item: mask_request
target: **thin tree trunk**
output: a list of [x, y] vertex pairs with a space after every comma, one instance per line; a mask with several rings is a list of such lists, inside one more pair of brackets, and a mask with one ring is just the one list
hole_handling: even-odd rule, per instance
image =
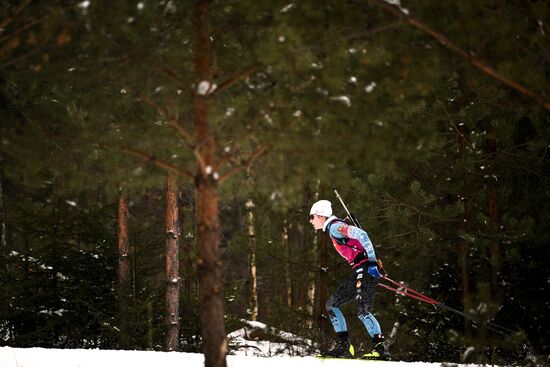
[[[319, 237], [315, 233], [312, 240], [312, 245], [310, 246], [309, 251], [308, 257], [310, 260], [310, 265], [308, 268], [308, 286], [307, 297], [306, 312], [308, 316], [307, 324], [308, 328], [312, 328], [314, 323], [315, 317], [315, 302], [316, 280], [317, 275], [315, 270], [315, 266], [318, 262], [317, 258], [319, 251]], [[320, 180], [317, 180], [315, 193], [314, 196], [314, 201], [319, 200], [320, 190]], [[310, 203], [309, 193], [306, 197], [305, 207], [306, 213]], [[306, 188], [306, 192], [310, 192]]]
[[491, 166], [492, 156], [497, 152], [497, 141], [491, 136], [492, 130], [492, 124], [489, 122], [487, 130], [489, 136], [486, 141], [485, 152], [489, 159], [489, 165], [488, 169], [489, 175], [487, 179], [488, 214], [490, 219], [490, 232], [493, 238], [490, 249], [490, 281], [491, 297], [494, 301], [501, 302], [502, 288], [499, 284], [502, 262], [502, 248], [500, 239], [498, 237], [501, 222], [498, 195], [498, 188], [496, 176], [494, 174], [494, 170]]
[[[463, 167], [463, 175], [459, 194], [460, 200], [463, 206], [463, 210], [462, 217], [459, 223], [458, 228], [459, 237], [458, 242], [458, 262], [461, 278], [462, 292], [463, 308], [466, 313], [471, 309], [470, 281], [468, 268], [469, 260], [469, 249], [468, 244], [465, 238], [466, 226], [468, 219], [468, 198], [465, 189], [467, 177], [465, 172], [467, 168]], [[462, 165], [465, 166], [465, 156], [466, 152], [465, 147], [465, 132], [463, 126], [459, 130], [458, 140], [460, 157], [462, 160]], [[468, 338], [472, 335], [471, 324], [469, 320], [465, 319], [464, 322], [464, 328], [465, 334]]]
[[166, 261], [166, 288], [165, 313], [167, 328], [165, 338], [165, 351], [177, 351], [179, 348], [179, 333], [180, 329], [179, 314], [179, 258], [178, 254], [179, 248], [179, 225], [178, 227], [179, 213], [177, 203], [177, 190], [174, 176], [168, 174], [166, 184]]
[[[468, 313], [471, 308], [470, 282], [468, 269], [469, 257], [469, 250], [468, 245], [466, 240], [461, 236], [458, 246], [459, 250], [458, 262], [460, 271], [462, 291], [463, 311]], [[464, 233], [466, 229], [466, 206], [468, 202], [464, 201], [464, 215], [463, 220], [459, 225], [459, 233]], [[469, 320], [465, 319], [464, 322], [465, 322], [464, 327], [465, 335], [469, 337], [471, 336], [471, 325]]]
[[[3, 181], [4, 177], [3, 170], [3, 157], [0, 153], [0, 253], [7, 250], [7, 243], [6, 224], [4, 204], [4, 196]], [[4, 310], [10, 309], [8, 305], [12, 298], [9, 291], [5, 291], [3, 295], [3, 304], [2, 306]], [[6, 275], [10, 273], [10, 267], [7, 261], [4, 268]], [[12, 326], [10, 327], [7, 332], [8, 339], [13, 332]]]
[[310, 251], [308, 255], [308, 261], [310, 265], [308, 268], [307, 277], [308, 281], [306, 299], [306, 313], [308, 318], [306, 322], [307, 326], [310, 330], [313, 326], [315, 303], [315, 279], [317, 275], [315, 271], [315, 264], [317, 264], [317, 256], [318, 250], [319, 236], [315, 235], [312, 240], [310, 246]]
[[[499, 280], [502, 266], [502, 249], [501, 242], [497, 236], [491, 244], [490, 256], [491, 272], [491, 291], [493, 299], [500, 299], [502, 288], [499, 284]], [[498, 229], [500, 226], [500, 214], [498, 196], [498, 188], [495, 179], [491, 177], [488, 186], [488, 206], [489, 216], [491, 220], [491, 224], [495, 230], [494, 234], [498, 236]]]
[[[306, 307], [307, 295], [307, 288], [302, 285], [301, 287], [296, 287], [293, 289], [294, 305], [295, 308], [301, 311]], [[306, 230], [305, 225], [301, 223], [297, 223], [296, 227], [298, 243], [304, 245], [309, 243], [309, 239]], [[303, 256], [308, 251], [306, 250], [299, 255]], [[306, 278], [306, 287], [309, 283], [309, 280]], [[300, 273], [300, 275], [303, 280], [304, 276]], [[306, 272], [306, 277], [307, 277], [307, 270]], [[298, 249], [295, 250], [298, 252]]]
[[[314, 315], [315, 293], [315, 280], [314, 273], [308, 270], [308, 278], [309, 280], [307, 294], [306, 313], [308, 317], [306, 324], [308, 328], [312, 328], [313, 326]], [[311, 263], [314, 264], [315, 262]], [[316, 243], [315, 246], [316, 248]]]
[[5, 217], [4, 196], [3, 181], [4, 177], [3, 170], [3, 157], [0, 153], [0, 246], [5, 249], [7, 248], [6, 220]]
[[219, 251], [220, 233], [218, 195], [218, 173], [213, 170], [216, 147], [214, 137], [209, 125], [210, 96], [204, 91], [204, 84], [210, 85], [212, 81], [210, 65], [210, 56], [211, 40], [208, 27], [209, 1], [205, 0], [196, 1], [196, 19], [195, 70], [198, 88], [194, 98], [193, 115], [197, 145], [196, 152], [199, 168], [196, 178], [197, 196], [197, 216], [198, 270], [200, 290], [203, 349], [206, 367], [226, 367], [227, 340], [225, 331], [224, 316], [223, 284], [221, 274], [222, 269]]
[[187, 300], [191, 299], [192, 277], [192, 271], [193, 265], [191, 253], [191, 243], [188, 238], [184, 246], [184, 264], [188, 264], [186, 266], [185, 287], [184, 295]]
[[[180, 247], [182, 248], [183, 254], [182, 260], [183, 268], [180, 274], [181, 279], [180, 282], [180, 293], [183, 286], [183, 297], [186, 301], [192, 299], [191, 295], [193, 272], [192, 243], [192, 234], [191, 236], [192, 229], [188, 231], [181, 221], [180, 219], [180, 224], [182, 227], [179, 232], [186, 233], [182, 240], [181, 238]], [[189, 199], [192, 197], [192, 190], [195, 188], [186, 188], [183, 194], [182, 199], [179, 204], [182, 208], [184, 212], [189, 213], [190, 217], [195, 217], [196, 213], [194, 209], [194, 206]]]
[[128, 318], [130, 302], [131, 283], [129, 249], [128, 222], [128, 198], [123, 194], [122, 189], [119, 189], [118, 212], [118, 240], [119, 262], [119, 312], [120, 334], [120, 343], [123, 348], [129, 348], [129, 323]]
[[254, 203], [252, 199], [249, 199], [246, 203], [248, 222], [249, 248], [249, 265], [250, 287], [250, 300], [251, 320], [256, 321], [258, 316], [258, 301], [256, 267], [256, 243], [254, 221], [254, 212], [253, 214]]
[[292, 307], [292, 284], [290, 266], [291, 252], [289, 242], [289, 226], [286, 220], [284, 221], [282, 238], [283, 244], [283, 248], [285, 252], [285, 290], [286, 288], [285, 297], [285, 302], [288, 308]]
[[153, 350], [154, 340], [154, 323], [153, 306], [153, 302], [150, 298], [147, 302], [147, 349], [149, 350]]

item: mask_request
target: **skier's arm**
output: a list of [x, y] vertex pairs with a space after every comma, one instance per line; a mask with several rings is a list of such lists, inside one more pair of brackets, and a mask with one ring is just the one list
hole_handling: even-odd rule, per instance
[[376, 262], [376, 256], [374, 248], [369, 238], [367, 233], [363, 230], [357, 227], [343, 223], [331, 226], [330, 229], [330, 235], [336, 239], [339, 240], [339, 239], [350, 238], [359, 240], [366, 252], [368, 257], [370, 261]]
[[[345, 225], [347, 226], [336, 229], [340, 236], [339, 238], [343, 238], [343, 235], [353, 239], [359, 240], [366, 252], [369, 260], [371, 262], [367, 269], [368, 274], [376, 279], [380, 279], [381, 275], [376, 264], [377, 261], [375, 251], [371, 241], [366, 232], [358, 227]], [[331, 227], [331, 229], [331, 235], [333, 232]]]
[[357, 227], [350, 225], [347, 229], [347, 237], [359, 240], [361, 244], [365, 250], [370, 261], [376, 262], [376, 256], [374, 248], [367, 233], [363, 230]]

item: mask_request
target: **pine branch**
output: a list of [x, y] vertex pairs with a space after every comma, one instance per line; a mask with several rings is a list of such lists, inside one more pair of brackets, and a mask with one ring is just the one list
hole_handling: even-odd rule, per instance
[[[44, 17], [33, 20], [28, 23], [23, 25], [19, 28], [1, 38], [0, 39], [0, 43], [6, 42], [8, 40], [14, 36], [15, 36], [34, 26], [35, 25], [42, 23], [46, 20], [50, 18], [51, 17], [49, 14], [45, 16]], [[0, 26], [0, 29], [4, 29], [4, 27]]]
[[345, 38], [349, 40], [360, 39], [370, 37], [379, 33], [381, 33], [391, 29], [397, 28], [404, 24], [404, 22], [400, 20], [387, 24], [382, 25], [362, 32], [353, 33], [345, 36]]
[[260, 147], [255, 150], [255, 151], [251, 153], [251, 155], [238, 166], [230, 170], [220, 177], [220, 183], [221, 183], [230, 177], [244, 169], [250, 167], [255, 160], [257, 159], [267, 151], [267, 147]]
[[[2, 64], [0, 64], [0, 70], [4, 69], [23, 60], [39, 53], [45, 50], [38, 47], [28, 52], [10, 60]], [[1, 53], [4, 50], [0, 50]]]
[[31, 0], [24, 0], [14, 12], [12, 16], [6, 18], [0, 23], [0, 27], [1, 29], [5, 28], [28, 6], [31, 2]]
[[193, 149], [194, 145], [193, 139], [184, 127], [179, 123], [178, 119], [170, 114], [168, 110], [162, 107], [157, 104], [152, 100], [146, 96], [141, 96], [141, 99], [148, 105], [154, 109], [167, 120], [168, 124], [176, 130], [181, 138], [187, 143], [189, 147]]
[[442, 217], [435, 215], [430, 212], [427, 212], [422, 210], [416, 206], [414, 205], [408, 204], [391, 195], [388, 193], [386, 193], [386, 197], [395, 203], [395, 205], [410, 209], [411, 210], [415, 212], [416, 214], [435, 219], [436, 220], [442, 222], [454, 222], [457, 220]]
[[210, 95], [214, 95], [222, 92], [243, 79], [244, 79], [255, 73], [259, 68], [259, 64], [256, 64], [227, 79], [218, 86]]
[[170, 117], [167, 110], [157, 104], [147, 96], [141, 95], [141, 100], [142, 100], [148, 105], [154, 109], [159, 114], [166, 118], [167, 120], [171, 118]]
[[[22, 24], [20, 27], [9, 33], [0, 38], [0, 44], [5, 42], [11, 38], [29, 29], [38, 24], [44, 23], [47, 20], [51, 19], [52, 14], [50, 13], [40, 18], [32, 19], [26, 23]], [[13, 15], [5, 19], [0, 26], [0, 33], [6, 29], [10, 23], [12, 23], [15, 18], [30, 4], [31, 0], [27, 0], [21, 4], [20, 4], [19, 8], [15, 11]], [[70, 9], [75, 7], [77, 4], [69, 4], [59, 8], [61, 11]]]
[[184, 78], [180, 75], [174, 70], [170, 68], [166, 67], [158, 67], [158, 70], [163, 74], [171, 79], [181, 83], [183, 84], [187, 84], [187, 83]]
[[382, 0], [365, 0], [368, 2], [400, 18], [416, 28], [430, 35], [439, 41], [443, 45], [452, 51], [456, 53], [487, 75], [501, 82], [511, 88], [533, 99], [547, 110], [550, 110], [550, 100], [543, 95], [535, 92], [523, 85], [503, 75], [489, 65], [458, 46], [443, 34], [431, 28], [427, 25], [417, 19], [412, 17], [405, 13], [399, 8]]
[[232, 154], [224, 154], [217, 163], [217, 167], [221, 167], [224, 164], [228, 162], [232, 162], [236, 164], [238, 164], [240, 163], [236, 157]]
[[175, 129], [178, 133], [181, 138], [188, 144], [188, 146], [192, 148], [194, 146], [193, 142], [193, 138], [191, 136], [183, 126], [179, 123], [177, 119], [168, 119], [168, 121], [169, 125]]
[[119, 147], [108, 145], [103, 145], [106, 149], [117, 150], [130, 156], [140, 158], [144, 161], [149, 162], [162, 169], [180, 176], [184, 176], [190, 178], [194, 178], [194, 175], [190, 172], [186, 170], [159, 159], [154, 156], [142, 151], [133, 148], [123, 147]]

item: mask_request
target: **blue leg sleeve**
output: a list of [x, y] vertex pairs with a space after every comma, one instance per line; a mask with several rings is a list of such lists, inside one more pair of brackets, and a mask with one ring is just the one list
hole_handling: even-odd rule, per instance
[[367, 315], [363, 314], [358, 316], [366, 328], [368, 332], [372, 339], [376, 334], [382, 334], [380, 326], [377, 320], [372, 314], [373, 313], [368, 313]]
[[340, 332], [344, 332], [347, 331], [347, 327], [345, 319], [342, 313], [339, 308], [335, 307], [332, 307], [329, 312], [330, 319], [336, 333]]

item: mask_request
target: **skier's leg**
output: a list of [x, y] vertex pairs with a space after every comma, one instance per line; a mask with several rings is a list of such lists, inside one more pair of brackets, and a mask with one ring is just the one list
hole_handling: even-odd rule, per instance
[[[366, 273], [366, 266], [362, 271], [358, 269], [357, 271], [356, 294], [356, 300], [358, 308], [358, 318], [361, 320], [370, 336], [374, 346], [374, 350], [371, 352], [364, 355], [363, 358], [370, 359], [379, 359], [377, 358], [387, 359], [390, 357], [389, 353], [384, 343], [384, 337], [379, 323], [372, 313], [374, 303], [375, 287], [378, 282], [378, 280]], [[363, 273], [363, 275], [358, 275]]]
[[373, 338], [377, 335], [381, 335], [381, 329], [379, 324], [377, 320], [373, 315], [372, 313], [367, 313], [369, 314], [361, 314], [359, 315], [359, 319], [361, 320], [370, 336]]
[[356, 280], [356, 299], [358, 310], [358, 317], [362, 322], [371, 338], [382, 334], [379, 323], [372, 313], [374, 303], [375, 289], [374, 289], [378, 281], [367, 274], [364, 274], [362, 278]]
[[349, 339], [346, 321], [339, 307], [343, 304], [353, 299], [355, 291], [354, 286], [354, 279], [349, 279], [338, 287], [336, 291], [329, 298], [326, 304], [326, 308], [332, 324], [338, 338], [337, 345], [332, 349], [326, 353], [327, 356], [345, 358], [353, 357], [355, 353], [354, 348]]
[[352, 279], [348, 279], [338, 287], [334, 293], [330, 296], [326, 303], [326, 308], [331, 322], [336, 333], [347, 332], [347, 326], [345, 318], [341, 311], [339, 307], [353, 299], [354, 293], [354, 283]]

